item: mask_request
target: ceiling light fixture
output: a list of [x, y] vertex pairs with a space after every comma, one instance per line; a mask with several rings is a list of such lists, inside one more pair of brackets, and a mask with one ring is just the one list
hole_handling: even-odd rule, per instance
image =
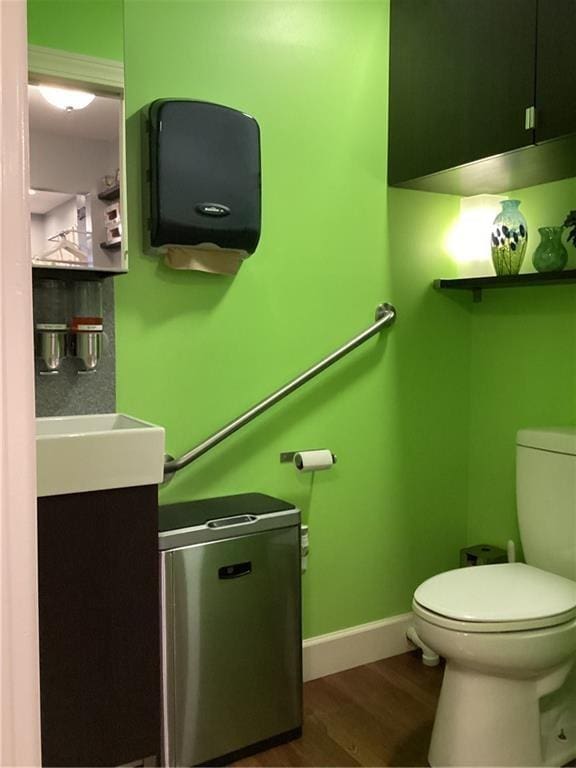
[[95, 95], [84, 91], [74, 90], [50, 86], [41, 85], [39, 88], [40, 92], [46, 101], [58, 108], [69, 112], [82, 109], [88, 106], [94, 100]]

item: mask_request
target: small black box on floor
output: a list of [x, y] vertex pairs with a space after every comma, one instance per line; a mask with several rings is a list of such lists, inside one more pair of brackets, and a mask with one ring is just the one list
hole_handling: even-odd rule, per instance
[[491, 545], [483, 544], [473, 546], [464, 548], [460, 550], [460, 567], [464, 567], [504, 563], [508, 561], [507, 552], [500, 548]]

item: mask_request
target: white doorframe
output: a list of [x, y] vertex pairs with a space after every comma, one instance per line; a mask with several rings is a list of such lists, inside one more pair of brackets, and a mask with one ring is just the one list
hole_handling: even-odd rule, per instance
[[0, 446], [0, 764], [7, 766], [35, 766], [41, 763], [40, 731], [36, 523], [36, 493], [32, 301], [28, 199], [27, 50], [26, 0], [0, 0]]
[[33, 45], [28, 45], [28, 56], [29, 82], [51, 83], [69, 86], [91, 88], [96, 85], [99, 93], [123, 94], [124, 86], [124, 67], [122, 62], [79, 54], [62, 50]]
[[97, 85], [100, 92], [123, 94], [123, 64], [31, 46], [28, 59], [26, 16], [26, 0], [0, 0], [0, 493], [0, 766], [41, 766], [38, 615], [34, 378], [32, 306], [32, 287], [28, 199], [29, 179], [28, 146], [28, 79], [40, 77], [44, 81]]

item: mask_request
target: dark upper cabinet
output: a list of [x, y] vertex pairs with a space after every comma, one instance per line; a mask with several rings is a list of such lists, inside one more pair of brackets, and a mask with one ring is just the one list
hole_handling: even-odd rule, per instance
[[[576, 133], [576, 73], [571, 60], [570, 42], [576, 38], [576, 0], [391, 0], [389, 151], [388, 181], [392, 185], [460, 194], [495, 192], [576, 174], [575, 144], [538, 147], [555, 137]], [[535, 108], [535, 120], [530, 119], [530, 107]]]
[[538, 54], [536, 76], [536, 140], [542, 142], [576, 132], [576, 0], [540, 0], [538, 9], [537, 40], [537, 48]]

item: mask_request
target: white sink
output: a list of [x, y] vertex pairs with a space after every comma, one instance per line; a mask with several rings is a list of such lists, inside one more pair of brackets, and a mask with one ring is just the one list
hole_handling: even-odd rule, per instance
[[163, 476], [165, 431], [162, 427], [122, 414], [107, 414], [36, 418], [37, 479], [37, 496], [46, 496], [161, 483]]

